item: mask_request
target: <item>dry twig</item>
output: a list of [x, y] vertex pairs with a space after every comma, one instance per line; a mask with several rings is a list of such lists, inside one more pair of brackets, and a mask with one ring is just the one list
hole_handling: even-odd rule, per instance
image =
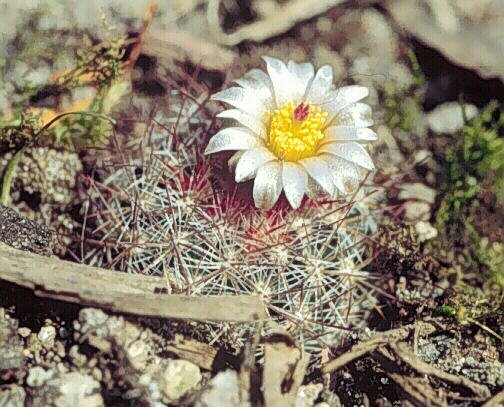
[[276, 11], [272, 13], [270, 17], [242, 27], [230, 34], [223, 32], [219, 22], [219, 8], [221, 0], [212, 0], [208, 1], [207, 17], [210, 29], [216, 40], [223, 45], [232, 46], [236, 45], [246, 40], [260, 42], [275, 36], [285, 33], [296, 24], [302, 21], [307, 20], [323, 13], [345, 1], [343, 0], [321, 0], [313, 2], [302, 0], [292, 0], [282, 6], [278, 6]]
[[179, 319], [248, 322], [266, 318], [264, 306], [259, 297], [247, 296], [193, 297], [191, 296], [155, 294], [156, 289], [164, 286], [164, 279], [141, 276], [134, 276], [45, 257], [22, 251], [0, 244], [0, 279], [33, 290], [35, 295], [74, 303], [85, 306], [99, 307], [113, 311], [145, 316]]
[[142, 50], [145, 54], [155, 56], [161, 59], [168, 60], [168, 62], [177, 61], [183, 62], [189, 61], [205, 69], [210, 70], [225, 71], [229, 69], [236, 57], [235, 53], [216, 44], [209, 42], [202, 38], [196, 37], [186, 32], [173, 30], [169, 31], [163, 30], [150, 30], [144, 37]]
[[432, 365], [426, 363], [417, 358], [408, 348], [407, 344], [398, 342], [396, 343], [391, 343], [390, 346], [393, 351], [398, 358], [420, 374], [432, 376], [457, 386], [463, 386], [469, 389], [476, 395], [484, 399], [490, 397], [490, 391], [486, 386], [474, 382], [463, 376], [459, 376], [445, 372], [432, 366]]
[[309, 357], [300, 350], [289, 335], [283, 332], [272, 335], [265, 345], [265, 357], [263, 376], [263, 393], [266, 407], [294, 406], [298, 391], [304, 379], [309, 360]]
[[380, 346], [401, 340], [407, 338], [414, 329], [418, 326], [421, 331], [425, 334], [429, 334], [435, 332], [436, 328], [432, 323], [420, 321], [417, 323], [394, 329], [378, 334], [368, 341], [359, 343], [355, 345], [347, 352], [341, 355], [337, 358], [326, 364], [322, 369], [322, 373], [329, 373], [342, 367], [348, 363], [362, 356], [375, 350]]

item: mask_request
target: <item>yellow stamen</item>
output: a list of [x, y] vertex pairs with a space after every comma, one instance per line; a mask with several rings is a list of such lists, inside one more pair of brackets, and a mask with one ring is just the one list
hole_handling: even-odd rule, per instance
[[324, 137], [322, 129], [328, 114], [318, 107], [314, 107], [310, 104], [301, 104], [296, 106], [292, 102], [288, 102], [272, 113], [266, 113], [271, 116], [270, 128], [268, 140], [271, 151], [278, 157], [286, 161], [297, 161], [301, 159], [313, 156], [316, 152], [319, 143]]

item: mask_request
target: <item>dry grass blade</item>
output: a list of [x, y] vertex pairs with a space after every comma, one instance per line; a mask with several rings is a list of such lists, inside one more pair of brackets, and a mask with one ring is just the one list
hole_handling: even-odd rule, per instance
[[33, 290], [36, 295], [88, 306], [99, 307], [113, 311], [145, 316], [204, 321], [208, 320], [238, 322], [249, 322], [266, 318], [265, 309], [259, 297], [246, 296], [195, 297], [180, 295], [171, 295], [155, 294], [154, 292], [164, 280], [157, 278], [133, 276], [49, 258], [11, 248], [0, 243], [0, 279]]

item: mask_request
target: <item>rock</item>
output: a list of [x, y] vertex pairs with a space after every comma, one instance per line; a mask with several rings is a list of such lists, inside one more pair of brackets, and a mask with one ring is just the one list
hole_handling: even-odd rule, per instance
[[4, 206], [0, 205], [0, 241], [14, 248], [48, 256], [53, 254], [53, 247], [55, 239], [54, 234], [50, 229], [37, 223], [20, 216], [13, 210]]
[[34, 388], [42, 386], [52, 375], [52, 371], [50, 370], [46, 371], [45, 369], [40, 366], [35, 366], [30, 369], [27, 377], [26, 382], [27, 386]]
[[172, 403], [180, 399], [199, 384], [202, 378], [199, 367], [192, 363], [184, 360], [169, 360], [161, 376], [160, 385], [161, 391], [163, 395], [163, 401], [167, 403]]
[[437, 192], [433, 189], [421, 183], [408, 183], [401, 185], [401, 191], [398, 197], [401, 200], [416, 200], [426, 202], [430, 204], [434, 204]]
[[404, 216], [407, 221], [428, 221], [431, 216], [431, 206], [427, 203], [423, 202], [409, 201], [404, 203], [403, 207], [404, 209]]
[[73, 345], [70, 349], [68, 355], [71, 361], [75, 366], [80, 367], [84, 366], [85, 365], [87, 361], [87, 356], [79, 352], [79, 346], [77, 345]]
[[420, 221], [415, 224], [415, 229], [417, 233], [419, 242], [423, 242], [432, 239], [436, 238], [438, 234], [438, 230], [432, 226], [429, 222], [424, 221]]
[[146, 368], [148, 357], [149, 351], [149, 347], [143, 340], [137, 340], [130, 344], [126, 351], [127, 357], [133, 368], [137, 370], [142, 370]]
[[196, 407], [240, 407], [239, 383], [237, 371], [228, 370], [223, 372], [219, 372], [210, 382], [198, 401], [196, 403]]
[[0, 386], [0, 407], [23, 407], [25, 403], [26, 394], [23, 388], [15, 384], [10, 385]]
[[25, 327], [20, 327], [22, 328], [19, 328], [17, 332], [18, 332], [19, 336], [26, 338], [31, 334], [31, 330], [29, 328]]
[[[477, 71], [480, 76], [484, 78], [504, 77], [504, 61], [502, 57], [504, 50], [504, 43], [502, 39], [502, 27], [504, 23], [504, 4], [500, 1], [490, 1], [484, 0], [464, 2], [474, 5], [470, 12], [462, 7], [449, 7], [449, 12], [439, 11], [440, 5], [447, 2], [435, 1], [403, 0], [390, 0], [383, 4], [397, 24], [426, 45], [439, 51], [448, 59], [458, 65]], [[449, 2], [458, 5], [464, 3], [459, 0]], [[446, 19], [448, 14], [453, 16], [447, 24]], [[477, 9], [478, 13], [474, 13], [472, 9]], [[478, 52], [470, 52], [470, 50], [478, 50]]]
[[310, 384], [299, 387], [298, 394], [296, 400], [295, 407], [313, 407], [316, 399], [318, 398], [323, 388], [323, 383], [318, 383], [316, 384]]
[[[436, 107], [433, 111], [426, 115], [426, 119], [429, 127], [434, 133], [441, 134], [452, 134], [462, 129], [465, 123], [462, 108], [458, 102], [448, 102]], [[478, 114], [478, 110], [476, 106], [468, 104], [464, 107], [467, 120], [471, 120]]]
[[42, 327], [37, 336], [39, 340], [44, 348], [49, 349], [53, 347], [55, 342], [56, 335], [56, 331], [54, 327], [52, 326], [44, 326], [46, 327]]
[[102, 407], [105, 405], [102, 397], [100, 384], [90, 376], [77, 372], [71, 372], [58, 375], [46, 381], [45, 385], [39, 391], [34, 394], [33, 406], [60, 407]]
[[4, 309], [0, 307], [0, 373], [9, 372], [13, 372], [21, 368], [24, 364], [23, 348], [17, 335], [18, 321], [5, 314]]

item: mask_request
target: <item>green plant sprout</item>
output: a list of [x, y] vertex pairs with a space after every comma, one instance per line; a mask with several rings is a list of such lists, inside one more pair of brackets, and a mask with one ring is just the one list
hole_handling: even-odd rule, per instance
[[99, 113], [86, 111], [79, 112], [65, 112], [55, 117], [44, 125], [33, 137], [30, 142], [25, 145], [15, 153], [13, 157], [9, 161], [5, 169], [4, 175], [2, 179], [2, 186], [0, 196], [0, 205], [7, 205], [9, 200], [11, 187], [15, 171], [22, 157], [28, 148], [34, 145], [41, 135], [56, 122], [61, 119], [68, 116], [73, 115], [87, 116], [105, 120], [114, 125], [116, 124], [115, 120], [108, 116]]

